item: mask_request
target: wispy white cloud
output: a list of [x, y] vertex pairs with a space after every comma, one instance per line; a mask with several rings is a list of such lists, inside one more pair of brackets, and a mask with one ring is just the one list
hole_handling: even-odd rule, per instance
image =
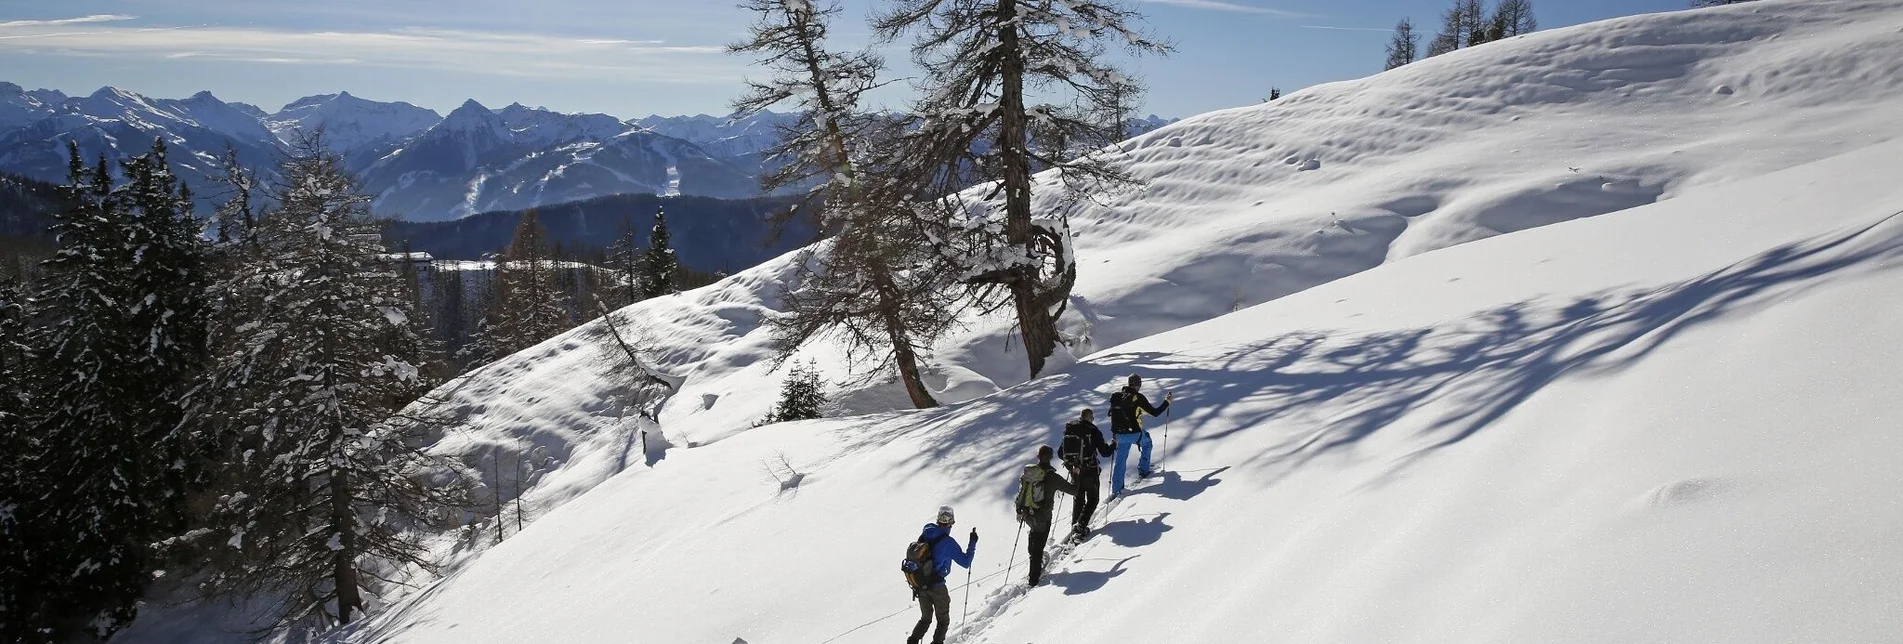
[[0, 22], [0, 28], [39, 27], [67, 25], [86, 23], [111, 22], [135, 20], [137, 16], [121, 14], [99, 14], [72, 18], [48, 20], [20, 20]]
[[1375, 28], [1353, 27], [1323, 26], [1319, 25], [1301, 25], [1300, 28], [1311, 29], [1329, 30], [1352, 31], [1381, 32], [1385, 33], [1394, 31], [1392, 28]]
[[1315, 17], [1311, 14], [1307, 14], [1285, 10], [1220, 0], [1140, 0], [1147, 3], [1168, 5], [1199, 9], [1239, 13], [1246, 13], [1287, 17]]
[[84, 32], [59, 29], [73, 21], [107, 23], [106, 19], [73, 19], [69, 21], [17, 21], [0, 24], [0, 53], [126, 57], [181, 60], [197, 59], [271, 64], [358, 65], [487, 74], [604, 81], [729, 82], [739, 77], [741, 61], [727, 59], [721, 45], [673, 45], [664, 41], [585, 38], [546, 34], [421, 28], [406, 28], [383, 31], [304, 31], [223, 26], [140, 27], [97, 25]]

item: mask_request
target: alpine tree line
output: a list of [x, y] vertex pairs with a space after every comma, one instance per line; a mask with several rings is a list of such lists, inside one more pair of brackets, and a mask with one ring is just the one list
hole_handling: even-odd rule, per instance
[[[420, 537], [469, 522], [474, 475], [462, 464], [425, 452], [429, 433], [443, 426], [426, 394], [457, 370], [433, 328], [416, 262], [384, 248], [379, 221], [339, 160], [314, 135], [294, 144], [267, 185], [233, 162], [217, 183], [229, 194], [214, 214], [215, 236], [192, 211], [193, 196], [171, 171], [164, 140], [113, 167], [103, 155], [90, 164], [69, 144], [69, 171], [53, 226], [58, 246], [29, 270], [0, 271], [0, 450], [9, 457], [0, 467], [0, 642], [46, 642], [108, 637], [135, 618], [138, 600], [158, 579], [186, 586], [205, 596], [234, 596], [271, 612], [280, 627], [296, 624], [320, 630], [356, 619], [412, 570], [432, 567]], [[497, 262], [465, 362], [490, 361], [567, 330], [601, 309], [676, 291], [683, 280], [660, 216], [645, 245], [626, 230], [611, 252], [598, 302], [576, 302], [572, 264], [555, 261], [532, 211]], [[458, 270], [435, 290], [463, 292]]]
[[[747, 39], [730, 46], [729, 52], [752, 56], [769, 72], [733, 104], [743, 116], [777, 105], [800, 114], [768, 156], [789, 161], [763, 180], [768, 188], [813, 185], [800, 212], [817, 213], [817, 228], [832, 235], [807, 251], [794, 278], [784, 287], [782, 313], [770, 319], [782, 361], [815, 341], [839, 341], [856, 363], [865, 358], [874, 364], [868, 379], [894, 372], [917, 408], [938, 405], [922, 379], [930, 349], [970, 311], [1010, 311], [1031, 378], [1039, 374], [1063, 337], [1057, 323], [1068, 303], [1077, 267], [1067, 213], [1083, 198], [1136, 183], [1099, 152], [1123, 139], [1142, 85], [1109, 63], [1112, 48], [1138, 55], [1167, 53], [1170, 48], [1133, 28], [1142, 17], [1111, 0], [893, 0], [870, 24], [881, 45], [910, 36], [910, 54], [922, 73], [914, 87], [917, 97], [903, 111], [880, 110], [866, 103], [867, 93], [894, 81], [880, 79], [885, 62], [871, 50], [848, 52], [830, 48], [827, 34], [840, 9], [836, 3], [801, 0], [747, 0], [741, 5], [758, 15]], [[1055, 170], [1061, 187], [1033, 181], [1033, 170]], [[788, 382], [789, 391], [812, 380], [810, 367]], [[1034, 189], [1048, 198], [1034, 205]]]
[[1426, 57], [1436, 56], [1457, 50], [1536, 31], [1538, 26], [1530, 0], [1502, 0], [1489, 12], [1483, 0], [1457, 0], [1442, 14], [1442, 26], [1429, 41], [1423, 55], [1420, 46], [1420, 35], [1410, 19], [1405, 18], [1397, 24], [1386, 50], [1387, 59], [1384, 69], [1390, 70]]
[[713, 282], [719, 277], [685, 268], [675, 259], [664, 212], [657, 212], [655, 223], [644, 240], [626, 224], [606, 248], [567, 252], [551, 242], [534, 209], [524, 212], [508, 244], [486, 271], [472, 272], [483, 280], [474, 286], [465, 283], [465, 271], [453, 267], [438, 271], [434, 263], [420, 264], [428, 274], [425, 290], [442, 319], [435, 325], [450, 355], [463, 367], [486, 363], [508, 356], [598, 317], [603, 309], [612, 309]]

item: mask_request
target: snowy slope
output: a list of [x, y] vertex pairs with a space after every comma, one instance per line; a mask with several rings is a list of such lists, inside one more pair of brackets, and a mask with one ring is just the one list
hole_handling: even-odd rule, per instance
[[[1832, 460], [1851, 445], [1872, 459], [1892, 452], [1874, 421], [1894, 415], [1880, 375], [1893, 309], [1844, 303], [1893, 301], [1875, 269], [1888, 257], [1889, 223], [1817, 252], [1803, 252], [1903, 210], [1894, 189], [1903, 87], [1903, 8], [1890, 1], [1763, 2], [1725, 9], [1644, 16], [1534, 34], [1444, 56], [1367, 79], [1312, 88], [1272, 103], [1194, 117], [1130, 141], [1116, 154], [1150, 185], [1070, 212], [1083, 265], [1065, 327], [1079, 342], [1043, 379], [1027, 383], [1003, 318], [979, 319], [932, 355], [932, 386], [960, 406], [747, 429], [768, 410], [777, 386], [763, 329], [791, 256], [701, 290], [624, 309], [660, 368], [684, 384], [653, 424], [635, 420], [589, 326], [494, 364], [444, 389], [462, 418], [440, 449], [474, 460], [530, 454], [529, 530], [484, 553], [456, 549], [457, 573], [353, 635], [350, 641], [821, 641], [892, 611], [901, 615], [837, 641], [891, 641], [910, 618], [890, 557], [942, 501], [985, 531], [979, 574], [997, 571], [1008, 543], [1007, 472], [1082, 404], [1101, 406], [1110, 382], [1138, 367], [1185, 394], [1175, 429], [1179, 475], [1117, 507], [1115, 524], [1048, 588], [989, 610], [999, 574], [978, 585], [973, 608], [997, 614], [982, 641], [1161, 641], [1632, 640], [1873, 639], [1887, 624], [1899, 556], [1875, 536], [1898, 526], [1896, 507], [1855, 493], [1896, 482], [1861, 460]], [[891, 385], [843, 388], [841, 412], [880, 412], [903, 404]], [[1723, 557], [1740, 554], [1798, 582], [1770, 590]], [[1768, 610], [1834, 584], [1841, 590], [1828, 610]], [[850, 370], [821, 346], [809, 352], [837, 380]], [[1856, 570], [1839, 560], [1852, 541], [1870, 557]], [[635, 445], [641, 427], [658, 432], [649, 455]], [[1826, 409], [1820, 391], [1847, 401]]]
[[[936, 505], [951, 502], [981, 532], [970, 642], [1327, 642], [1880, 641], [1903, 625], [1903, 546], [1892, 537], [1903, 524], [1903, 442], [1891, 428], [1903, 415], [1892, 368], [1903, 356], [1903, 273], [1903, 188], [1894, 183], [1903, 144], [1892, 143], [1738, 184], [1690, 192], [1669, 202], [1434, 252], [1095, 356], [1061, 374], [945, 410], [773, 425], [621, 473], [344, 641], [817, 642], [889, 642], [901, 636], [912, 613], [891, 560]], [[1134, 369], [1179, 394], [1167, 474], [1108, 511], [1100, 535], [1054, 566], [1050, 583], [1027, 594], [1000, 572], [1008, 553], [1010, 470], [1080, 405], [1100, 406], [1110, 384]], [[767, 473], [781, 458], [803, 477], [786, 486]]]
[[[1544, 32], [1424, 61], [1371, 78], [1311, 88], [1272, 103], [1197, 116], [1125, 143], [1120, 157], [1149, 185], [1070, 212], [1081, 262], [1076, 292], [1062, 322], [1077, 357], [1217, 316], [1431, 249], [1672, 198], [1695, 188], [1740, 181], [1903, 136], [1894, 108], [1903, 101], [1903, 10], [1893, 3], [1866, 0], [1817, 3], [1759, 2], [1747, 7], [1648, 15]], [[627, 314], [653, 325], [657, 351], [685, 357], [662, 363], [687, 378], [678, 400], [717, 399], [722, 405], [674, 404], [660, 418], [681, 441], [711, 442], [744, 430], [769, 411], [778, 376], [761, 364], [767, 334], [757, 324], [791, 269], [789, 256], [754, 271], [719, 295], [697, 294], [639, 305]], [[1027, 373], [1007, 316], [980, 319], [940, 346], [928, 364], [941, 400], [962, 400], [1023, 382]], [[881, 411], [906, 405], [895, 385], [841, 391], [845, 411]], [[565, 413], [572, 399], [519, 397], [468, 402], [529, 417]], [[499, 368], [492, 376], [501, 391], [531, 390], [537, 383]], [[836, 380], [849, 371], [820, 348], [813, 352]], [[1073, 359], [1059, 351], [1053, 370]]]

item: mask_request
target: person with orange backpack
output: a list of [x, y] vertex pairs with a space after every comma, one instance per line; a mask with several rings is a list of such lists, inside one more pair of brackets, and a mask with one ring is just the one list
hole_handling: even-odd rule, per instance
[[951, 506], [941, 506], [934, 523], [926, 524], [918, 540], [908, 546], [906, 559], [901, 568], [919, 604], [921, 616], [908, 640], [907, 644], [919, 644], [935, 615], [937, 623], [932, 644], [943, 644], [949, 627], [950, 593], [947, 582], [953, 562], [968, 569], [971, 567], [978, 535], [975, 527], [970, 532], [967, 545], [961, 550], [957, 542], [950, 535], [950, 530], [956, 519]]

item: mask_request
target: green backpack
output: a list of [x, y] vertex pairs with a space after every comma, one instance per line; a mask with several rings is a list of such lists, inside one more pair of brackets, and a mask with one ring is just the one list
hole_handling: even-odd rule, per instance
[[1037, 464], [1025, 465], [1020, 477], [1020, 485], [1015, 504], [1019, 522], [1029, 523], [1033, 515], [1049, 498], [1044, 479], [1046, 471]]

